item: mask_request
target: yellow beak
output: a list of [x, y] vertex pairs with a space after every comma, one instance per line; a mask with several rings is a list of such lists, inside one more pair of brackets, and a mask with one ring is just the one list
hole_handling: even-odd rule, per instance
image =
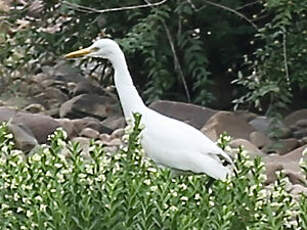
[[92, 50], [88, 48], [85, 48], [83, 49], [69, 53], [63, 56], [68, 59], [72, 58], [76, 58], [85, 56], [91, 53], [94, 50]]

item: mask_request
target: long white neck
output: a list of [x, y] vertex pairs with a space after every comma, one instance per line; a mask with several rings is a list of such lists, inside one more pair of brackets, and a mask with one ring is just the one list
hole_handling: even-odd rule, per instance
[[117, 89], [122, 107], [126, 120], [129, 118], [133, 120], [133, 113], [138, 112], [142, 114], [146, 109], [146, 107], [133, 84], [127, 65], [124, 54], [120, 49], [110, 60], [112, 64], [115, 71], [114, 82], [115, 80], [115, 85]]

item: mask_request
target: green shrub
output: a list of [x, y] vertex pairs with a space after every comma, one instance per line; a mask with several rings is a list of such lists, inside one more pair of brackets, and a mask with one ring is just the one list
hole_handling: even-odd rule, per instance
[[65, 134], [62, 130], [57, 130], [50, 138], [50, 144], [41, 146], [24, 160], [21, 152], [15, 149], [11, 143], [12, 136], [7, 133], [4, 124], [0, 127], [0, 140], [6, 140], [6, 144], [1, 146], [0, 171], [0, 229], [6, 229], [158, 229], [279, 229], [306, 229], [306, 207], [307, 199], [306, 195], [301, 195], [299, 202], [293, 200], [286, 188], [287, 179], [281, 173], [273, 186], [269, 190], [264, 184], [265, 179], [263, 163], [259, 158], [251, 161], [242, 149], [237, 155], [235, 162], [237, 170], [234, 176], [224, 181], [215, 181], [210, 190], [205, 188], [208, 177], [201, 175], [180, 176], [174, 177], [168, 169], [161, 169], [144, 157], [144, 153], [139, 144], [140, 124], [140, 116], [136, 115], [135, 120], [135, 126], [129, 128], [130, 135], [125, 136], [127, 145], [114, 155], [105, 152], [103, 146], [97, 144], [93, 141], [90, 147], [91, 160], [82, 157], [82, 152], [78, 143], [67, 142]]
[[306, 36], [307, 32], [306, 27], [307, 23], [306, 16], [307, 2], [299, 0], [287, 1], [289, 0], [268, 0], [262, 2], [263, 7], [262, 11], [255, 15], [258, 18], [269, 18], [270, 20], [265, 21], [264, 25], [260, 26], [252, 41], [253, 44], [259, 44], [255, 52], [244, 56], [244, 67], [234, 82], [242, 86], [247, 90], [245, 95], [238, 99], [234, 100], [237, 106], [243, 104], [248, 104], [250, 108], [256, 108], [265, 112], [268, 116], [277, 117], [284, 113], [288, 108], [292, 101], [292, 97], [295, 91], [303, 90], [307, 86], [306, 82], [307, 73], [306, 66], [307, 64], [306, 59], [307, 47]]

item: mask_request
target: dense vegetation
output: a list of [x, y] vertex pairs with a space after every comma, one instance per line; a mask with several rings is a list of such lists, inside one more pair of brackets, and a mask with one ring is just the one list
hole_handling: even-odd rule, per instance
[[[101, 13], [96, 9], [108, 9], [128, 6], [126, 1], [77, 0], [65, 1], [46, 0], [42, 2], [34, 0], [25, 2], [13, 1], [13, 7], [2, 16], [0, 33], [1, 39], [1, 47], [0, 62], [2, 66], [0, 76], [5, 78], [17, 70], [25, 72], [39, 72], [42, 65], [53, 65], [64, 53], [87, 45], [102, 32], [119, 40], [126, 53], [131, 71], [135, 81], [148, 102], [161, 98], [193, 102], [199, 104], [222, 108], [230, 108], [232, 99], [239, 108], [255, 108], [273, 115], [287, 109], [294, 96], [306, 93], [306, 54], [307, 50], [306, 33], [307, 22], [306, 17], [307, 2], [299, 0], [269, 0], [263, 1], [223, 0], [217, 1], [195, 0], [169, 0], [158, 6], [118, 11], [108, 11]], [[104, 82], [104, 67], [92, 71]], [[144, 4], [149, 1], [131, 0], [129, 6]], [[307, 106], [303, 100], [296, 100], [294, 107]], [[235, 84], [231, 87], [231, 80]]]
[[[108, 154], [103, 147], [93, 141], [90, 148], [91, 159], [83, 157], [79, 144], [67, 141], [65, 131], [57, 130], [50, 138], [50, 144], [41, 146], [32, 151], [31, 155], [26, 157], [18, 150], [14, 148], [13, 138], [4, 124], [0, 126], [0, 228], [4, 230], [11, 229], [68, 229], [142, 229], [146, 230], [155, 229], [224, 229], [251, 229], [298, 230], [307, 228], [307, 196], [303, 194], [295, 199], [289, 194], [286, 188], [289, 182], [281, 172], [273, 185], [265, 186], [264, 166], [259, 157], [251, 161], [241, 148], [236, 155], [235, 163], [237, 170], [234, 176], [224, 181], [215, 181], [211, 188], [206, 189], [205, 185], [208, 181], [207, 177], [203, 175], [178, 176], [173, 177], [169, 169], [157, 168], [155, 164], [144, 157], [143, 152], [139, 144], [140, 124], [140, 116], [136, 114], [135, 125], [127, 127], [124, 139], [127, 143], [120, 151], [113, 155]], [[230, 137], [222, 136], [219, 141], [221, 147], [226, 147]], [[307, 167], [306, 162], [301, 163], [302, 168], [307, 178]]]

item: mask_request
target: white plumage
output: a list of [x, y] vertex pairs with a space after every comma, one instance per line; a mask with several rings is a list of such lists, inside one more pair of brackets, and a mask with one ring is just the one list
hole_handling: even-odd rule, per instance
[[198, 173], [204, 173], [216, 179], [225, 179], [230, 170], [222, 164], [218, 156], [219, 155], [231, 163], [233, 163], [228, 155], [197, 129], [183, 122], [170, 118], [150, 109], [146, 107], [133, 84], [126, 62], [124, 54], [116, 42], [110, 39], [102, 39], [93, 43], [90, 47], [67, 54], [65, 58], [72, 58], [84, 56], [97, 57], [108, 59], [112, 64], [115, 71], [114, 79], [124, 113], [126, 119], [133, 119], [133, 112], [139, 112], [142, 116], [142, 123], [145, 127], [142, 133], [141, 144], [144, 149], [146, 154], [158, 164], [169, 168]]

